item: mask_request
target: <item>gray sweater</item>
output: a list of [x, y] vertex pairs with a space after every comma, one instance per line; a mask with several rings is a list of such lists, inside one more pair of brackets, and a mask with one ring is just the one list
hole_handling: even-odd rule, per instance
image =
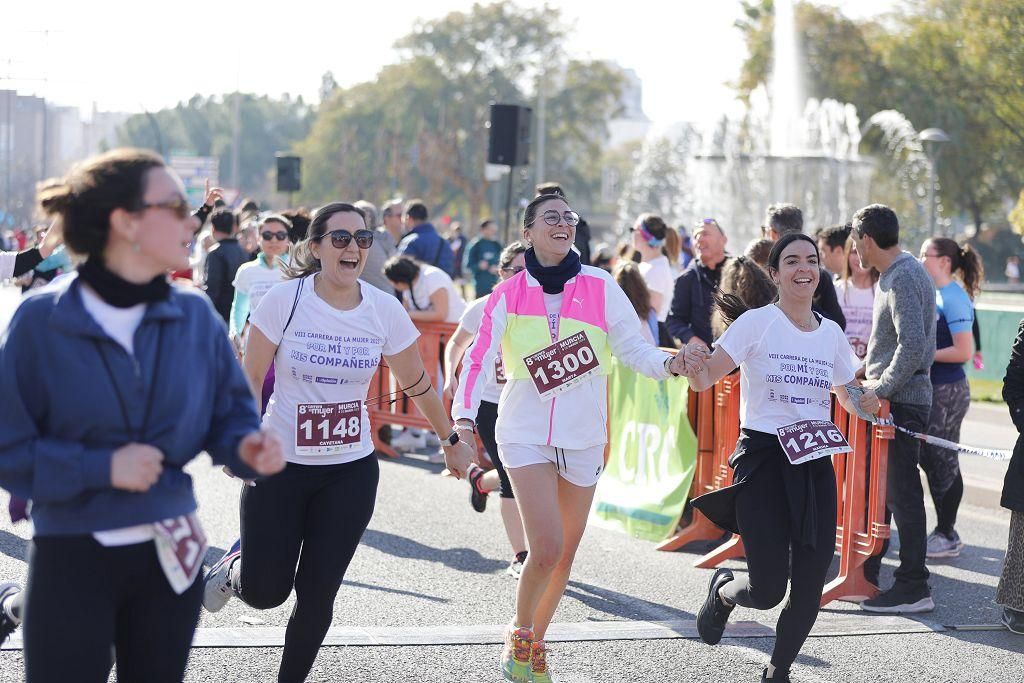
[[881, 294], [875, 297], [871, 333], [866, 355], [866, 379], [877, 380], [876, 392], [879, 397], [888, 399], [892, 402], [916, 405], [931, 405], [932, 389], [929, 373], [935, 351], [936, 308], [934, 284], [922, 265], [909, 253], [904, 251], [881, 276], [878, 285]]

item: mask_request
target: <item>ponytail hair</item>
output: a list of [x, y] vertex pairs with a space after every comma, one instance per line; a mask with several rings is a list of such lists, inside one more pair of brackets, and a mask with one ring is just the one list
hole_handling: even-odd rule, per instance
[[729, 258], [723, 266], [718, 290], [713, 294], [714, 302], [711, 319], [712, 329], [716, 336], [721, 336], [727, 328], [747, 310], [768, 305], [777, 300], [777, 288], [764, 269], [751, 258], [744, 256]]
[[976, 251], [968, 244], [960, 245], [952, 239], [944, 237], [933, 237], [928, 240], [931, 244], [939, 257], [946, 257], [950, 259], [951, 269], [950, 274], [955, 276], [959, 270], [965, 290], [973, 302], [979, 292], [984, 276], [983, 264]]

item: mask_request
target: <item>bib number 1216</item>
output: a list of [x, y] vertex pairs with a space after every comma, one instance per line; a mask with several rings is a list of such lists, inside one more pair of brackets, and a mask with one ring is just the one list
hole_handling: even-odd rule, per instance
[[852, 449], [842, 432], [829, 420], [803, 420], [777, 429], [778, 439], [790, 463], [795, 465], [836, 454], [850, 452]]

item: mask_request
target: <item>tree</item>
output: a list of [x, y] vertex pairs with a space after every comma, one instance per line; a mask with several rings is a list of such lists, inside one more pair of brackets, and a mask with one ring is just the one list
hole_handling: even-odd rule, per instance
[[[165, 155], [182, 154], [219, 157], [220, 183], [235, 185], [243, 194], [260, 195], [269, 193], [275, 152], [289, 150], [295, 142], [304, 138], [309, 129], [312, 112], [300, 97], [293, 100], [287, 94], [280, 99], [241, 93], [234, 93], [216, 97], [196, 95], [173, 108], [131, 116], [118, 131], [119, 144], [153, 149]], [[235, 144], [234, 117], [236, 99], [238, 116], [238, 179], [230, 177]]]
[[401, 192], [408, 196], [421, 195], [430, 203], [432, 212], [462, 213], [474, 224], [485, 211], [489, 191], [483, 172], [486, 163], [488, 106], [492, 102], [531, 104], [539, 87], [548, 88], [547, 167], [572, 189], [579, 183], [590, 197], [601, 182], [596, 164], [608, 119], [617, 108], [621, 93], [621, 81], [606, 64], [567, 60], [560, 46], [563, 31], [557, 10], [522, 8], [508, 2], [488, 5], [475, 5], [467, 12], [453, 12], [439, 19], [418, 23], [411, 33], [397, 42], [402, 61], [383, 69], [374, 81], [335, 91], [330, 101], [324, 103], [308, 137], [297, 145], [311, 176], [301, 196], [307, 204], [339, 197], [380, 199]]
[[[801, 3], [796, 6], [796, 21], [806, 60], [808, 96], [833, 98], [855, 104], [863, 121], [882, 109], [899, 109], [917, 128], [942, 127], [952, 138], [939, 165], [940, 192], [946, 207], [968, 214], [976, 225], [1001, 213], [1004, 200], [1015, 195], [1024, 182], [1024, 57], [1019, 50], [1024, 34], [1024, 0], [907, 0], [902, 12], [881, 22], [856, 22], [842, 17], [837, 10]], [[744, 2], [745, 17], [738, 25], [745, 35], [750, 54], [735, 85], [742, 97], [766, 80], [771, 60], [772, 0]]]

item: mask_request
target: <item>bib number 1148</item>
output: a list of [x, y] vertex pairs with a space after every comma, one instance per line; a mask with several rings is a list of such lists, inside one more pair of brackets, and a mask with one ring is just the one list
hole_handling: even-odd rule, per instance
[[299, 404], [297, 408], [296, 431], [295, 442], [297, 455], [324, 455], [340, 453], [358, 448], [361, 442], [362, 411], [360, 401], [341, 403]]

